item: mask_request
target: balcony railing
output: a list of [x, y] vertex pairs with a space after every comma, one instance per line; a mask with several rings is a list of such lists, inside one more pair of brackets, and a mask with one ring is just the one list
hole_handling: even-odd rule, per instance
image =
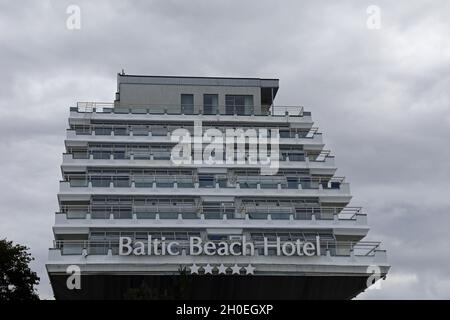
[[291, 207], [257, 206], [247, 205], [239, 208], [224, 206], [197, 206], [193, 205], [169, 206], [143, 206], [95, 205], [62, 205], [60, 209], [60, 214], [65, 214], [68, 219], [85, 219], [89, 217], [91, 219], [133, 219], [133, 215], [137, 219], [211, 219], [266, 220], [329, 220], [356, 221], [358, 217], [365, 216], [360, 207]]
[[[68, 132], [74, 132], [75, 135], [116, 136], [148, 136], [153, 137], [157, 136], [162, 137], [169, 137], [173, 131], [181, 128], [189, 131], [192, 136], [194, 133], [194, 126], [177, 126], [169, 125], [165, 126], [157, 125], [128, 125], [124, 124], [118, 125], [106, 124], [78, 125], [72, 125], [70, 129], [67, 129]], [[272, 137], [271, 129], [279, 130], [279, 135], [277, 136], [281, 139], [314, 139], [322, 135], [315, 126], [309, 130], [301, 131], [291, 129], [285, 130], [278, 128], [264, 127], [267, 131], [267, 136], [268, 138]], [[222, 126], [203, 126], [203, 134], [209, 129], [217, 129], [223, 131], [229, 129], [240, 129], [244, 130], [253, 129], [259, 129], [256, 127], [240, 127], [238, 128]]]
[[130, 188], [229, 188], [233, 189], [237, 188], [244, 189], [334, 189], [339, 190], [344, 181], [345, 177], [297, 177], [294, 179], [283, 177], [269, 176], [265, 177], [261, 176], [236, 176], [236, 182], [214, 179], [202, 180], [195, 176], [187, 176], [164, 175], [160, 176], [154, 175], [126, 175], [118, 176], [69, 174], [65, 176], [64, 181], [69, 183], [69, 187], [75, 187]]
[[[81, 151], [74, 151], [64, 154], [71, 154], [73, 159], [111, 160], [171, 160], [171, 153], [169, 150], [165, 151], [153, 151], [150, 149], [146, 149], [138, 150], [130, 148], [126, 146], [121, 150], [109, 149]], [[290, 154], [280, 149], [279, 162], [303, 162], [307, 161], [316, 162], [325, 162], [329, 159], [333, 159], [334, 157], [330, 155], [330, 150], [323, 150], [316, 154], [309, 154], [306, 152], [302, 154]], [[244, 155], [244, 159], [248, 161], [250, 155], [248, 153]], [[235, 152], [234, 159], [237, 162], [237, 155]], [[226, 155], [224, 151], [223, 161], [225, 158]], [[192, 159], [194, 159], [194, 154], [191, 154]]]
[[[118, 255], [119, 245], [118, 239], [116, 240], [55, 240], [52, 248], [61, 250], [61, 255], [79, 255], [83, 254], [92, 255], [106, 255], [109, 253], [113, 255]], [[362, 241], [358, 242], [348, 241], [324, 240], [320, 240], [321, 251], [321, 255], [340, 256], [348, 257], [349, 256], [374, 256], [376, 251], [380, 249], [380, 242]], [[263, 255], [263, 241], [253, 241], [255, 248], [256, 255]], [[178, 249], [180, 251], [184, 249], [187, 253], [189, 249], [189, 241], [176, 240], [179, 244]], [[269, 249], [269, 255], [276, 255], [276, 253]], [[275, 242], [269, 241], [269, 244], [274, 244]], [[146, 239], [141, 240], [145, 243]], [[231, 241], [227, 241], [226, 242], [231, 243]], [[283, 244], [284, 240], [280, 243]]]
[[[204, 107], [204, 105], [191, 105], [187, 107], [182, 107], [181, 104], [172, 105], [168, 104], [138, 104], [122, 105], [105, 102], [78, 102], [76, 107], [71, 107], [69, 111], [81, 113], [125, 114], [150, 114], [161, 115], [165, 114], [184, 115], [211, 115], [264, 116], [283, 117], [287, 116], [294, 117], [310, 116], [310, 112], [305, 112], [302, 106], [272, 106], [273, 111], [262, 112], [259, 114], [255, 114], [255, 106], [243, 105], [236, 106], [224, 105], [220, 105]], [[176, 112], [170, 111], [175, 110]]]

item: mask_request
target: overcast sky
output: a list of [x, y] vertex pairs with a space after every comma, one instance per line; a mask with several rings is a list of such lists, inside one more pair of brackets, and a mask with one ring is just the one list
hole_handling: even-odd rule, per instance
[[[351, 184], [354, 206], [363, 206], [368, 214], [371, 228], [368, 239], [382, 241], [392, 267], [380, 290], [369, 290], [358, 298], [450, 298], [450, 150], [448, 146], [450, 135], [450, 1], [361, 1], [219, 1], [211, 0], [167, 1], [6, 1], [0, 0], [0, 58], [2, 75], [0, 79], [0, 144], [1, 187], [0, 236], [29, 246], [36, 260], [32, 265], [41, 278], [39, 293], [42, 298], [53, 297], [44, 266], [53, 237], [51, 229], [57, 207], [57, 192], [69, 107], [80, 101], [113, 101], [116, 88], [116, 73], [123, 69], [129, 74], [273, 77], [281, 79], [277, 100], [278, 105], [304, 105], [323, 132], [326, 145], [336, 157], [339, 176], [345, 176]], [[66, 8], [71, 4], [77, 4], [81, 10], [81, 30], [68, 30]], [[368, 29], [366, 8], [375, 4], [381, 11], [380, 29]]]

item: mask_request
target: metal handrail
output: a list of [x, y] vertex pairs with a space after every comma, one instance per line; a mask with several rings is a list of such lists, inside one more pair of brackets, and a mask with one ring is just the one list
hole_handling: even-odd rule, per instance
[[[116, 178], [121, 178], [128, 177], [132, 182], [136, 178], [154, 179], [152, 181], [157, 181], [156, 179], [177, 181], [190, 178], [194, 181], [198, 180], [198, 176], [186, 174], [187, 175], [179, 174], [170, 175], [156, 174], [144, 174], [144, 175], [127, 172], [123, 172], [116, 174], [89, 173], [85, 174], [64, 174], [66, 180], [62, 181], [69, 181], [66, 179], [77, 178], [84, 178], [88, 181], [90, 181], [94, 178], [103, 179], [112, 181]], [[248, 182], [279, 182], [281, 177], [283, 181], [287, 179], [285, 176], [264, 176], [254, 175], [256, 176], [248, 175], [246, 176], [241, 175], [235, 177], [245, 182], [245, 179], [248, 179]], [[297, 177], [299, 182], [316, 182], [320, 183], [327, 182], [336, 182], [343, 183], [346, 177], [340, 176], [329, 177], [325, 176], [319, 176], [317, 177]]]
[[[217, 187], [223, 189], [227, 189], [246, 188], [255, 189], [259, 186], [268, 189], [277, 189], [280, 187], [284, 189], [295, 189], [299, 188], [312, 189], [320, 189], [321, 187], [326, 190], [339, 189], [344, 182], [345, 177], [334, 177], [330, 178], [326, 177], [298, 177], [296, 186], [287, 182], [280, 182], [279, 179], [265, 179], [259, 176], [249, 178], [245, 181], [227, 184], [216, 180], [206, 184], [198, 183], [199, 181], [196, 177], [188, 175], [184, 176], [172, 176], [142, 175], [142, 176], [124, 173], [123, 175], [81, 174], [66, 174], [61, 182], [67, 182], [70, 186], [75, 188], [80, 187], [110, 187], [112, 182], [112, 187], [128, 188], [135, 187], [139, 188], [144, 187], [151, 187], [146, 184], [155, 184], [159, 188], [175, 188], [176, 185], [181, 188], [212, 188]], [[101, 185], [92, 185], [94, 181], [101, 182]], [[144, 179], [139, 182], [139, 178]], [[145, 182], [145, 186], [140, 184]]]
[[[179, 107], [181, 112], [176, 114], [195, 114], [193, 113], [181, 113], [182, 104], [125, 104], [106, 102], [77, 102], [77, 106], [71, 109], [71, 111], [75, 111], [79, 113], [123, 113], [124, 109], [127, 108], [127, 113], [133, 113], [140, 114], [144, 113], [135, 111], [145, 111], [145, 113], [152, 113], [150, 108], [163, 108], [162, 112], [154, 112], [154, 114], [167, 114], [167, 109], [163, 107]], [[295, 117], [302, 117], [305, 109], [301, 106], [271, 106], [269, 112], [260, 114], [260, 115], [265, 116], [269, 115], [277, 117], [284, 117], [287, 115]], [[254, 114], [254, 108], [257, 105], [247, 106], [237, 106], [239, 107], [251, 107], [253, 110], [251, 113], [240, 114], [236, 114], [236, 110], [236, 106], [233, 106], [235, 108], [234, 113], [218, 113], [219, 108], [230, 108], [231, 106], [221, 105], [214, 105], [213, 107], [217, 109], [217, 114], [224, 115], [244, 115], [248, 116], [253, 114], [257, 117], [259, 114]], [[200, 108], [200, 113], [204, 112], [204, 105], [193, 104], [189, 106], [193, 108]], [[280, 109], [284, 109], [284, 114], [276, 114]], [[295, 113], [288, 110], [289, 109], [295, 109]]]
[[[126, 147], [124, 151], [122, 151], [126, 153], [125, 157], [121, 157], [117, 158], [113, 157], [113, 159], [118, 160], [130, 160], [131, 155], [140, 155], [144, 154], [149, 156], [152, 155], [167, 155], [170, 159], [171, 153], [168, 149], [168, 151], [152, 151], [148, 149], [144, 150], [133, 151], [133, 149], [130, 150]], [[81, 151], [77, 151], [75, 159], [80, 159], [80, 155], [83, 155], [83, 159], [89, 159], [90, 154], [91, 156], [95, 152], [101, 152], [108, 155], [107, 159], [111, 158], [109, 156], [114, 154], [115, 150], [111, 148], [104, 150], [95, 150]], [[316, 162], [324, 162], [328, 158], [334, 158], [331, 156], [329, 151], [325, 151], [322, 153], [317, 155], [316, 159], [308, 159], [309, 161]], [[279, 162], [286, 162], [280, 154]], [[62, 154], [73, 155], [75, 154], [72, 152], [66, 152]], [[250, 153], [246, 153], [243, 158], [248, 158], [250, 155]], [[304, 162], [305, 160], [299, 161], [301, 160], [296, 160], [290, 159], [291, 162], [296, 161]], [[308, 158], [308, 154], [305, 152], [304, 159]], [[224, 161], [227, 154], [224, 151]], [[237, 153], [235, 151], [234, 155], [235, 157]], [[190, 156], [194, 156], [193, 152]], [[98, 160], [97, 158], [93, 160]], [[267, 155], [270, 156], [270, 153]]]
[[[65, 130], [70, 131], [74, 131], [76, 135], [92, 135], [92, 133], [103, 136], [108, 136], [114, 133], [114, 136], [131, 136], [131, 133], [135, 134], [141, 131], [147, 134], [137, 134], [137, 136], [148, 136], [150, 132], [154, 136], [166, 136], [176, 129], [183, 128], [193, 133], [194, 128], [193, 126], [153, 125], [116, 124], [76, 124]], [[304, 136], [297, 136], [298, 132], [290, 132], [288, 138], [279, 133], [279, 137], [282, 139], [314, 139], [316, 135], [321, 135], [318, 127], [313, 127], [309, 130], [308, 130]], [[224, 130], [232, 127], [208, 126], [203, 126], [203, 133], [209, 129], [222, 129]], [[96, 129], [105, 129], [110, 132], [105, 133], [97, 133]], [[165, 129], [164, 134], [157, 133], [157, 129]], [[267, 130], [280, 128], [274, 128], [268, 127]], [[240, 129], [249, 129], [251, 128], [244, 127]], [[118, 130], [124, 130], [124, 132], [116, 131]]]
[[[341, 220], [356, 220], [357, 216], [366, 216], [361, 211], [361, 207], [303, 207], [299, 208], [287, 207], [253, 206], [244, 206], [240, 208], [235, 207], [209, 206], [194, 205], [181, 205], [177, 206], [171, 205], [146, 205], [142, 206], [136, 205], [60, 205], [60, 214], [85, 214], [89, 213], [104, 214], [128, 214], [148, 212], [149, 213], [165, 213], [169, 212], [188, 213], [210, 213], [229, 214], [238, 211], [241, 217], [234, 217], [241, 220], [245, 215], [257, 213], [258, 214], [267, 214], [266, 218], [267, 220], [270, 214], [285, 213], [289, 209], [289, 214], [298, 217], [302, 214], [313, 216], [320, 220], [325, 219], [321, 214], [331, 214]], [[143, 210], [139, 207], [148, 208], [148, 211]], [[308, 220], [306, 219], [297, 219], [300, 220]], [[254, 210], [256, 208], [259, 210]]]

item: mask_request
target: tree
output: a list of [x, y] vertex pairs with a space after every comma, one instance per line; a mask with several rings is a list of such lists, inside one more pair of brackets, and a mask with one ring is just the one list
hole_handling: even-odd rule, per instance
[[40, 280], [36, 273], [29, 268], [29, 263], [35, 259], [26, 251], [30, 248], [17, 244], [13, 246], [13, 242], [3, 239], [0, 242], [0, 301], [27, 300], [38, 300], [39, 298], [35, 290], [34, 286], [38, 284]]

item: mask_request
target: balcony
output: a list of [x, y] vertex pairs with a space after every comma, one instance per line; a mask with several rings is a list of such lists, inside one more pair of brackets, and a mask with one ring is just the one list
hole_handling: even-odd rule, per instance
[[89, 190], [94, 194], [98, 189], [101, 194], [106, 189], [113, 193], [140, 193], [139, 190], [144, 192], [153, 190], [153, 193], [179, 192], [181, 194], [190, 194], [201, 189], [202, 194], [212, 193], [249, 194], [254, 190], [258, 193], [277, 193], [293, 195], [312, 194], [321, 193], [325, 194], [330, 193], [344, 194], [349, 193], [349, 184], [344, 182], [344, 177], [308, 177], [264, 176], [245, 176], [237, 175], [232, 177], [232, 179], [223, 179], [219, 176], [211, 175], [207, 177], [200, 177], [195, 174], [183, 174], [169, 173], [165, 175], [124, 173], [117, 175], [109, 175], [92, 173], [90, 174], [65, 174], [65, 180], [60, 182], [60, 189], [61, 193], [66, 191], [77, 192], [76, 189], [85, 189]]
[[[77, 102], [77, 107], [71, 107], [70, 111], [82, 113], [102, 113], [125, 114], [129, 113], [134, 114], [155, 114], [159, 115], [163, 114], [167, 114], [167, 110], [172, 109], [179, 109], [175, 114], [190, 115], [194, 114], [217, 115], [239, 115], [244, 116], [255, 115], [255, 106], [249, 105], [238, 105], [234, 106], [228, 105], [220, 105], [204, 107], [204, 105], [191, 105], [187, 107], [183, 107], [181, 104], [171, 105], [167, 104], [163, 105], [157, 104], [133, 105], [132, 106], [122, 105], [106, 102]], [[303, 106], [272, 106], [272, 111], [262, 112], [257, 116], [288, 116], [301, 117], [305, 114]], [[258, 109], [262, 109], [260, 105]]]
[[301, 183], [293, 185], [294, 184], [283, 186], [277, 183], [277, 188], [261, 188], [261, 185], [252, 186], [244, 189], [238, 184], [235, 186], [222, 186], [218, 183], [213, 187], [200, 187], [199, 183], [194, 182], [194, 187], [187, 187], [183, 185], [178, 186], [178, 182], [167, 182], [167, 185], [157, 185], [156, 181], [151, 183], [152, 186], [139, 187], [136, 183], [129, 180], [125, 180], [109, 181], [109, 187], [94, 187], [92, 181], [85, 180], [81, 180], [74, 183], [67, 181], [60, 181], [60, 191], [58, 196], [61, 201], [65, 201], [83, 199], [92, 195], [142, 195], [169, 196], [192, 196], [197, 197], [200, 193], [202, 196], [255, 197], [318, 197], [324, 202], [331, 202], [348, 203], [351, 199], [349, 184], [344, 182], [339, 182], [329, 183], [324, 189], [324, 184], [318, 183], [316, 188], [309, 187], [303, 188]]
[[[169, 152], [135, 151], [127, 149], [123, 151], [106, 150], [104, 151], [85, 151], [69, 153], [64, 153], [62, 165], [63, 170], [69, 170], [75, 167], [85, 167], [92, 166], [122, 168], [135, 166], [145, 168], [166, 168], [175, 167]], [[333, 175], [336, 170], [334, 158], [328, 150], [322, 150], [319, 154], [309, 157], [307, 153], [303, 157], [285, 155], [281, 154], [279, 165], [280, 169], [310, 169], [312, 174]], [[224, 168], [242, 168], [247, 169], [256, 168], [260, 168], [260, 164], [252, 164], [247, 161], [243, 164], [228, 164], [225, 162], [220, 166]], [[212, 166], [205, 163], [197, 164], [187, 164], [177, 165], [177, 167], [186, 168], [207, 168]]]
[[[114, 107], [114, 103], [90, 102], [78, 102], [76, 107], [70, 107], [69, 123], [83, 123], [85, 119], [106, 120], [135, 120], [165, 122], [191, 122], [201, 120], [205, 122], [218, 122], [225, 121], [229, 122], [238, 121], [261, 123], [296, 123], [301, 126], [309, 127], [312, 126], [311, 113], [303, 110], [303, 107], [295, 106], [274, 106], [275, 112], [271, 112], [263, 114], [255, 114], [251, 107], [246, 110], [239, 107], [226, 110], [225, 106], [217, 106], [217, 109], [225, 111], [211, 111], [211, 108], [204, 109], [203, 105], [195, 106], [192, 108], [182, 110], [180, 105], [175, 106], [169, 105], [156, 105], [126, 106]], [[177, 106], [179, 111], [172, 113], [167, 111]]]
[[144, 206], [130, 205], [126, 206], [108, 205], [63, 205], [60, 212], [56, 213], [55, 224], [55, 233], [66, 226], [97, 227], [127, 226], [132, 227], [164, 227], [201, 228], [217, 228], [218, 225], [233, 228], [264, 228], [291, 229], [294, 223], [296, 228], [338, 228], [343, 231], [351, 228], [353, 235], [365, 236], [368, 230], [366, 215], [362, 213], [359, 207], [334, 208], [328, 207], [301, 207], [303, 208], [260, 206], [256, 209], [251, 206], [244, 206], [240, 208], [228, 207], [184, 205], [178, 206], [169, 205], [163, 206]]
[[125, 173], [114, 175], [109, 175], [97, 173], [81, 174], [65, 174], [65, 180], [60, 183], [72, 188], [84, 187], [93, 188], [164, 188], [181, 189], [185, 188], [206, 189], [251, 189], [306, 190], [310, 189], [325, 190], [341, 190], [344, 184], [345, 177], [319, 177], [285, 176], [235, 175], [229, 179], [221, 179], [214, 175], [208, 176], [208, 179], [197, 176], [197, 174], [178, 174], [169, 172], [165, 175], [151, 174], [140, 174], [123, 172]]
[[[118, 255], [119, 247], [119, 241], [118, 240], [54, 240], [53, 249], [59, 250], [62, 255]], [[356, 242], [350, 241], [320, 240], [320, 250], [321, 256], [330, 257], [372, 257], [376, 255], [376, 252], [380, 250], [380, 242], [364, 241], [360, 241]], [[267, 256], [263, 256], [263, 242], [256, 240], [248, 240], [254, 244], [256, 256], [265, 257], [271, 256], [278, 257], [275, 252], [269, 251]], [[189, 240], [177, 240], [179, 252], [182, 252], [181, 256], [189, 255]], [[268, 241], [269, 245], [274, 245], [276, 241]], [[228, 240], [224, 242], [232, 243]], [[281, 245], [285, 242], [282, 240]], [[220, 241], [212, 241], [217, 243]], [[145, 239], [140, 241], [147, 241]], [[292, 259], [294, 257], [288, 257]]]
[[[101, 128], [88, 126], [84, 126], [77, 129], [67, 129], [66, 145], [69, 145], [75, 142], [86, 141], [84, 142], [127, 143], [136, 143], [171, 144], [177, 144], [171, 140], [171, 132], [181, 127], [157, 128], [152, 128], [152, 126], [145, 126], [145, 128], [136, 128], [132, 129], [128, 127], [118, 126], [112, 126]], [[298, 134], [291, 134], [288, 132], [279, 134], [279, 145], [296, 145], [303, 146], [317, 150], [321, 150], [324, 146], [321, 133], [316, 132], [307, 134], [303, 136]]]

